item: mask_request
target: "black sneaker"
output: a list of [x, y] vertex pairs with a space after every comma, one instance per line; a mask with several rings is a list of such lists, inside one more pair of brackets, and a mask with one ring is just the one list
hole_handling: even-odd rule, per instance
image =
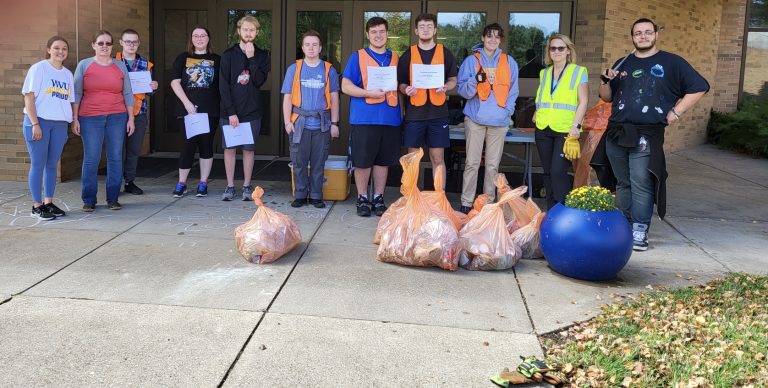
[[52, 203], [47, 204], [43, 205], [46, 206], [48, 212], [51, 213], [57, 217], [61, 217], [65, 215], [65, 212]]
[[197, 189], [196, 196], [199, 197], [206, 197], [208, 194], [207, 185], [208, 184], [204, 182], [200, 182]]
[[648, 227], [644, 224], [634, 223], [633, 226], [633, 250], [640, 251], [644, 251], [648, 249], [649, 243], [648, 245], [647, 231]]
[[136, 186], [133, 181], [125, 183], [124, 192], [133, 194], [134, 195], [139, 195], [143, 194], [143, 190]]
[[121, 208], [121, 206], [118, 201], [108, 201], [108, 208], [111, 210], [120, 210]]
[[296, 198], [291, 204], [292, 207], [297, 208], [301, 207], [307, 204], [307, 200], [306, 198], [302, 199]]
[[84, 212], [91, 212], [95, 211], [96, 207], [96, 205], [95, 204], [85, 203], [82, 208]]
[[180, 198], [184, 196], [187, 192], [187, 185], [183, 183], [179, 182], [177, 184], [172, 196], [176, 198]]
[[460, 211], [460, 212], [464, 214], [468, 214], [472, 209], [472, 207], [465, 206], [461, 206]]
[[40, 220], [46, 221], [55, 220], [56, 216], [52, 213], [48, 211], [47, 206], [43, 205], [36, 208], [33, 206], [31, 213], [31, 217], [36, 218]]
[[318, 199], [309, 199], [309, 204], [313, 205], [316, 208], [325, 208], [326, 206], [324, 202], [322, 200]]
[[359, 196], [357, 202], [356, 207], [357, 205], [357, 215], [363, 217], [370, 217], [371, 215], [371, 205], [367, 198], [362, 196]]
[[383, 197], [383, 195], [379, 195], [379, 196], [374, 198], [372, 202], [372, 207], [373, 213], [377, 216], [381, 216], [386, 212], [387, 208], [384, 204]]
[[249, 185], [244, 185], [242, 191], [242, 200], [245, 201], [252, 201], [253, 187]]

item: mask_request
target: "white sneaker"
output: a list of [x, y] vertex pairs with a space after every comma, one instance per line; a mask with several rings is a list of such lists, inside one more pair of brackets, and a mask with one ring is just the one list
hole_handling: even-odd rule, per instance
[[648, 249], [648, 243], [647, 232], [648, 226], [644, 224], [634, 223], [633, 226], [633, 250], [640, 251], [644, 251]]

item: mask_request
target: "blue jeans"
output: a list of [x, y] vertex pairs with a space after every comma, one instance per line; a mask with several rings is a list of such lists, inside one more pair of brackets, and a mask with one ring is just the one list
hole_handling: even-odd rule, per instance
[[637, 146], [633, 148], [624, 147], [611, 140], [606, 141], [606, 152], [617, 181], [617, 194], [625, 217], [629, 220], [630, 224], [637, 223], [650, 226], [653, 213], [655, 189], [655, 178], [648, 168], [650, 157], [650, 145], [645, 138], [641, 135]]
[[122, 181], [122, 160], [123, 146], [128, 119], [127, 112], [79, 118], [81, 135], [84, 151], [81, 181], [82, 199], [85, 204], [97, 204], [98, 183], [97, 174], [102, 152], [102, 146], [106, 138], [107, 171], [106, 192], [107, 201], [117, 201], [120, 193]]
[[69, 124], [65, 121], [55, 121], [36, 118], [42, 132], [42, 138], [38, 140], [33, 140], [33, 130], [32, 123], [29, 117], [25, 114], [23, 125], [23, 134], [26, 141], [30, 157], [30, 167], [28, 181], [33, 200], [38, 203], [44, 203], [41, 194], [44, 186], [45, 198], [53, 198], [57, 178], [57, 165], [68, 137], [67, 130]]

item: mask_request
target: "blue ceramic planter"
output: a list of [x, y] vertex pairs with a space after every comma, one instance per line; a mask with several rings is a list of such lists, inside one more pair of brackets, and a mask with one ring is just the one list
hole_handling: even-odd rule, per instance
[[631, 255], [633, 247], [633, 240], [631, 227], [621, 211], [586, 211], [567, 207], [561, 201], [547, 213], [540, 228], [540, 240], [543, 253], [551, 268], [562, 275], [578, 279], [594, 281], [611, 279], [625, 266]]

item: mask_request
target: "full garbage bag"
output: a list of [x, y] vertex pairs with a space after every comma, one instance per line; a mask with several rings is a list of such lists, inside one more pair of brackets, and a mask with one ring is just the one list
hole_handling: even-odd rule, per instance
[[265, 206], [261, 200], [264, 190], [260, 187], [256, 187], [252, 194], [254, 200], [258, 208], [252, 219], [244, 224], [236, 227], [234, 232], [237, 248], [246, 260], [256, 264], [266, 264], [276, 260], [300, 244], [302, 239], [299, 227], [287, 216]]
[[467, 218], [465, 223], [470, 221], [473, 218], [479, 214], [484, 206], [487, 205], [490, 199], [488, 194], [480, 194], [475, 200], [473, 204], [473, 209], [467, 214]]
[[511, 191], [504, 194], [496, 204], [490, 204], [482, 208], [481, 212], [467, 223], [460, 231], [459, 238], [462, 250], [459, 265], [468, 270], [501, 270], [508, 269], [515, 265], [521, 257], [522, 253], [520, 249], [513, 241], [506, 228], [502, 206], [515, 197], [516, 193]]
[[467, 220], [467, 215], [454, 210], [447, 198], [444, 190], [440, 189], [444, 186], [442, 176], [442, 172], [443, 166], [438, 166], [436, 170], [434, 182], [435, 191], [426, 191], [422, 192], [422, 196], [431, 204], [440, 210], [451, 219], [457, 230], [460, 230], [462, 226]]
[[573, 161], [574, 177], [573, 189], [591, 185], [590, 174], [591, 168], [590, 163], [593, 155], [606, 129], [611, 112], [612, 105], [601, 101], [599, 103], [588, 110], [584, 119], [583, 126], [585, 132], [581, 134], [580, 139], [581, 157]]
[[531, 259], [538, 258], [543, 256], [540, 243], [540, 227], [546, 213], [544, 212], [537, 213], [529, 224], [521, 227], [511, 234], [511, 238], [516, 245], [521, 249], [522, 258], [527, 259]]
[[494, 177], [494, 183], [497, 188], [498, 195], [502, 196], [508, 192], [515, 192], [514, 199], [507, 202], [502, 207], [504, 214], [506, 224], [509, 225], [516, 221], [519, 226], [527, 225], [531, 220], [531, 218], [526, 210], [527, 206], [526, 200], [522, 196], [527, 192], [528, 188], [527, 186], [520, 186], [512, 190], [504, 174], [500, 173]]
[[399, 213], [395, 215], [391, 223], [384, 228], [379, 230], [380, 244], [377, 253], [377, 260], [384, 262], [388, 262], [411, 266], [427, 267], [434, 266], [454, 271], [458, 268], [459, 250], [458, 232], [453, 222], [447, 215], [427, 201], [417, 187], [420, 161], [424, 151], [420, 150], [401, 157], [400, 161], [404, 171], [403, 174], [401, 192], [407, 193], [405, 205]]

